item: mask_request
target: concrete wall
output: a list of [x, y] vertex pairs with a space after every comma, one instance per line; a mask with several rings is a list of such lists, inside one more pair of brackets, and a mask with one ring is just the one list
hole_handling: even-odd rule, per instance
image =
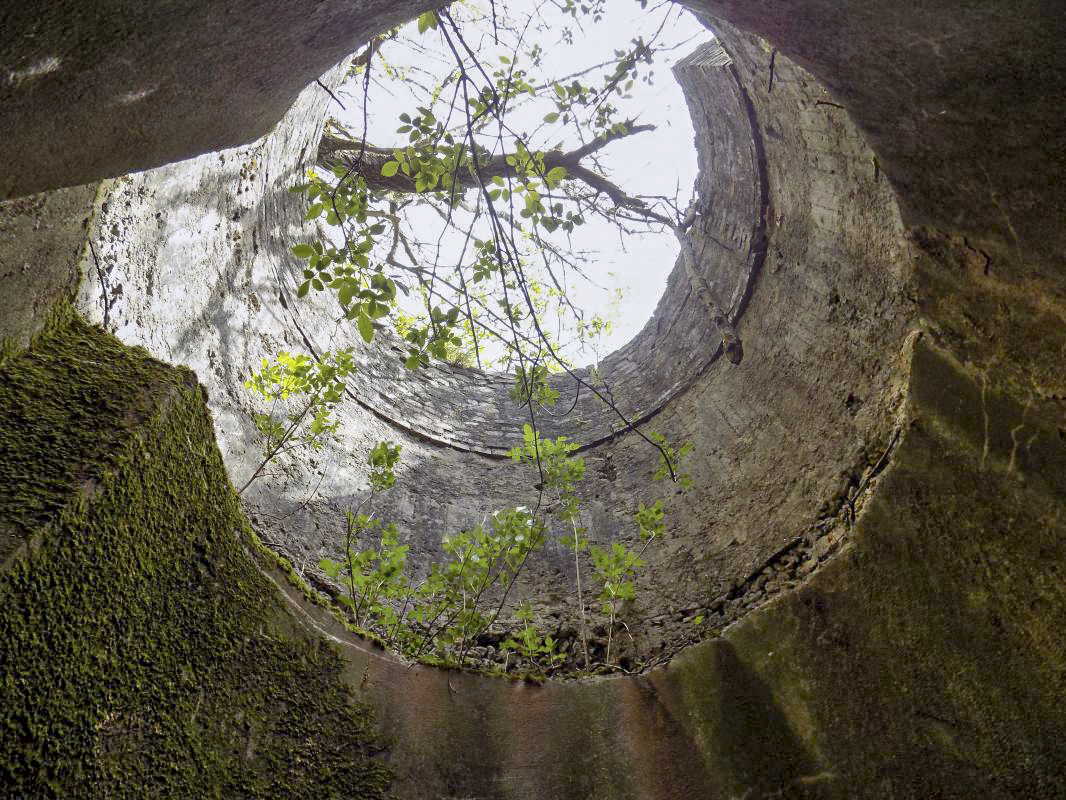
[[[706, 0], [695, 5], [719, 34], [732, 62], [708, 53], [682, 67], [703, 149], [701, 188], [716, 213], [703, 231], [737, 249], [706, 248], [702, 265], [735, 305], [747, 358], [735, 368], [670, 329], [694, 330], [676, 276], [652, 324], [614, 362], [632, 409], [672, 437], [694, 439], [696, 498], [675, 514], [679, 534], [652, 561], [635, 614], [639, 653], [669, 652], [680, 640], [683, 617], [701, 610], [724, 630], [645, 675], [536, 687], [399, 665], [334, 630], [293, 598], [296, 617], [344, 641], [350, 684], [375, 704], [394, 744], [399, 793], [408, 797], [1061, 797], [1064, 790], [1062, 586], [1066, 457], [1066, 230], [1059, 219], [1066, 64], [1058, 53], [1066, 18], [1044, 3], [865, 3], [848, 0]], [[5, 336], [17, 345], [42, 326], [47, 297], [74, 281], [70, 251], [81, 252], [81, 308], [128, 342], [195, 369], [207, 388], [227, 469], [240, 482], [255, 458], [238, 386], [246, 368], [279, 346], [327, 346], [329, 309], [292, 302], [294, 265], [283, 252], [297, 230], [298, 200], [283, 191], [311, 153], [328, 96], [312, 85], [270, 135], [250, 145], [108, 182], [103, 188], [6, 205], [5, 272], [40, 257], [42, 278], [0, 298]], [[241, 82], [197, 81], [204, 63], [132, 47], [125, 55], [166, 70], [172, 87], [204, 87], [214, 102], [168, 100], [128, 120], [99, 99], [131, 91], [100, 53], [149, 39], [140, 22], [178, 30], [188, 21], [114, 9], [129, 31], [51, 7], [7, 16], [5, 125], [22, 136], [4, 162], [7, 194], [74, 185], [264, 134], [300, 86], [389, 21], [368, 7], [352, 26], [319, 26], [325, 6], [286, 24], [308, 47], [290, 51], [298, 86], [261, 74], [271, 32], [254, 12], [196, 28], [212, 63], [237, 30], [240, 44], [229, 51], [262, 86], [262, 98]], [[407, 455], [401, 485], [382, 514], [404, 521], [417, 561], [433, 557], [437, 535], [495, 506], [529, 497], [529, 477], [500, 467], [499, 449], [506, 436], [497, 389], [479, 389], [474, 413], [461, 402], [475, 376], [441, 368], [396, 391], [358, 392], [339, 447], [306, 472], [260, 484], [248, 505], [254, 524], [301, 565], [337, 546], [336, 514], [359, 490], [362, 467], [349, 454], [380, 438], [398, 439]], [[591, 529], [605, 541], [618, 533], [617, 514], [649, 496], [636, 477], [650, 455], [593, 415], [571, 433], [589, 446]], [[532, 570], [544, 611], [566, 612], [565, 559], [552, 551]], [[388, 352], [366, 354], [365, 375], [390, 368]], [[86, 218], [96, 253], [80, 246], [75, 230]], [[712, 97], [730, 112], [718, 124], [708, 112]], [[661, 360], [663, 381], [648, 380], [646, 365]], [[89, 156], [69, 158], [71, 136]], [[63, 96], [62, 114], [41, 112]]]
[[[682, 268], [675, 269], [653, 318], [631, 342], [603, 360], [602, 372], [621, 411], [675, 440], [692, 442], [693, 503], [650, 481], [659, 453], [633, 434], [622, 435], [615, 413], [585, 391], [569, 416], [540, 419], [545, 435], [565, 434], [584, 447], [591, 477], [582, 487], [590, 536], [599, 543], [638, 537], [630, 516], [639, 504], [668, 495], [671, 537], [648, 553], [623, 652], [634, 664], [667, 655], [694, 632], [683, 620], [701, 613], [711, 620], [704, 636], [791, 581], [815, 553], [837, 548], [846, 536], [841, 516], [893, 437], [903, 393], [900, 353], [907, 330], [917, 326], [918, 306], [906, 295], [913, 268], [892, 191], [874, 172], [874, 158], [846, 115], [822, 102], [827, 95], [812, 77], [784, 56], [776, 56], [773, 90], [757, 79], [771, 53], [760, 41], [721, 24], [720, 42], [681, 62], [676, 71], [691, 103], [701, 169], [697, 188], [706, 211], [697, 226], [699, 265], [737, 321], [748, 355], [738, 368], [721, 359], [719, 339], [692, 295]], [[400, 484], [376, 504], [378, 513], [397, 524], [419, 568], [439, 556], [441, 535], [475, 524], [496, 508], [534, 501], [535, 473], [500, 457], [521, 438], [521, 423], [508, 396], [511, 378], [442, 365], [408, 374], [387, 338], [368, 348], [349, 329], [338, 330], [330, 304], [296, 300], [300, 264], [287, 250], [305, 235], [300, 198], [287, 192], [314, 151], [330, 98], [313, 84], [271, 134], [257, 143], [107, 182], [96, 199], [79, 307], [126, 342], [143, 346], [160, 358], [194, 367], [207, 387], [228, 467], [238, 486], [258, 467], [260, 455], [243, 380], [264, 358], [281, 349], [322, 352], [343, 342], [356, 346], [359, 369], [351, 383], [338, 443], [312, 459], [285, 462], [249, 490], [249, 510], [262, 535], [318, 579], [317, 562], [343, 546], [343, 510], [366, 493], [364, 453], [379, 438], [404, 446]], [[515, 598], [531, 597], [553, 626], [572, 628], [577, 618], [572, 556], [554, 543], [533, 560]], [[556, 385], [569, 401], [577, 387], [565, 376]]]
[[179, 5], [102, 0], [73, 8], [55, 0], [39, 0], [4, 9], [0, 18], [0, 101], [7, 133], [0, 147], [0, 199], [111, 177], [251, 141], [268, 132], [306, 86], [377, 33], [414, 16], [429, 3], [349, 0], [311, 5], [251, 0], [236, 3], [186, 2]]

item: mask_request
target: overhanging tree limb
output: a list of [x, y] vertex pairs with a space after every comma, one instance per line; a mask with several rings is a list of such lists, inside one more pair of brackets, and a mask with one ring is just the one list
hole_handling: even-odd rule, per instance
[[[328, 131], [320, 142], [317, 157], [317, 164], [328, 171], [339, 166], [362, 178], [371, 191], [393, 191], [403, 193], [418, 193], [415, 178], [399, 172], [389, 177], [381, 174], [383, 164], [394, 159], [395, 148], [378, 146]], [[633, 125], [627, 123], [624, 128], [609, 133], [570, 151], [556, 149], [544, 152], [544, 172], [562, 166], [567, 172], [567, 179], [581, 180], [595, 190], [608, 195], [615, 204], [623, 205], [642, 204], [639, 200], [632, 198], [608, 179], [583, 166], [580, 162], [613, 141], [654, 129], [654, 125]], [[514, 168], [508, 164], [508, 158], [514, 158], [514, 154], [499, 154], [480, 161], [478, 170], [483, 179], [491, 181], [495, 177], [506, 178], [515, 176]], [[456, 170], [455, 181], [462, 190], [479, 186], [477, 175], [472, 169]]]

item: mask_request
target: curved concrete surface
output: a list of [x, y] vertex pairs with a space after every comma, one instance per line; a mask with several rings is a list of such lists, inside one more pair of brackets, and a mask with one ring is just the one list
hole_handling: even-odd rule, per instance
[[[737, 248], [704, 250], [706, 274], [729, 285], [747, 358], [736, 368], [706, 352], [692, 353], [668, 322], [687, 319], [676, 280], [647, 330], [669, 365], [663, 385], [644, 384], [640, 338], [617, 358], [633, 379], [632, 408], [669, 435], [696, 443], [695, 498], [675, 513], [677, 533], [651, 564], [634, 613], [635, 652], [653, 656], [677, 645], [685, 616], [700, 609], [726, 630], [645, 674], [534, 686], [401, 664], [358, 643], [344, 643], [351, 686], [373, 700], [390, 735], [401, 797], [1061, 797], [1066, 790], [1066, 643], [1062, 635], [1066, 484], [1066, 227], [1061, 223], [1066, 64], [1059, 54], [1066, 18], [1040, 0], [869, 4], [850, 0], [709, 1], [692, 4], [718, 32], [730, 59], [706, 53], [680, 69], [693, 97], [714, 97], [733, 113], [700, 129], [705, 198], [738, 214], [728, 229], [703, 231]], [[229, 469], [238, 482], [249, 470], [251, 441], [238, 390], [242, 370], [279, 345], [328, 344], [328, 310], [291, 304], [294, 265], [282, 255], [301, 211], [284, 189], [313, 147], [327, 98], [313, 86], [273, 133], [253, 145], [117, 180], [98, 193], [90, 225], [97, 252], [83, 251], [83, 305], [127, 341], [194, 368], [207, 385]], [[414, 559], [432, 559], [441, 529], [462, 526], [492, 506], [528, 497], [528, 477], [500, 471], [498, 415], [490, 396], [478, 407], [479, 426], [464, 425], [465, 405], [433, 417], [407, 392], [363, 397], [342, 430], [345, 449], [388, 437], [404, 443], [406, 483], [381, 511], [410, 531]], [[313, 502], [293, 480], [260, 485], [250, 504], [256, 526], [301, 565], [338, 545], [330, 522], [352, 497], [362, 468], [339, 449], [323, 455], [326, 474]], [[650, 497], [638, 479], [649, 454], [594, 419], [587, 430], [592, 533], [606, 541], [619, 534], [616, 513]], [[35, 164], [10, 160], [11, 187], [52, 188], [167, 161], [177, 152], [150, 139], [118, 145], [87, 124], [89, 150], [115, 155], [19, 184]], [[550, 551], [532, 572], [546, 608], [566, 613], [566, 560]], [[208, 125], [183, 154], [257, 136], [279, 103], [222, 134]], [[463, 393], [471, 376], [438, 369], [424, 377], [439, 405]], [[33, 48], [9, 66], [8, 91], [27, 92]], [[191, 142], [163, 111], [144, 125]], [[339, 29], [329, 47], [350, 46], [351, 30]], [[49, 81], [86, 80], [56, 68]], [[212, 265], [190, 281], [189, 265]], [[55, 225], [58, 248], [71, 226]], [[306, 619], [331, 636], [326, 620]], [[369, 20], [363, 39], [384, 24]]]
[[[600, 543], [638, 538], [629, 515], [667, 493], [671, 536], [648, 554], [621, 654], [632, 664], [665, 657], [694, 632], [684, 620], [702, 612], [711, 631], [800, 578], [847, 537], [844, 519], [858, 489], [884, 456], [894, 433], [904, 380], [899, 356], [907, 329], [916, 326], [917, 308], [906, 292], [913, 268], [892, 192], [872, 171], [873, 157], [844, 113], [823, 104], [824, 89], [783, 55], [775, 57], [776, 85], [771, 92], [756, 77], [769, 52], [763, 42], [722, 25], [720, 41], [683, 60], [675, 71], [690, 99], [700, 157], [699, 265], [735, 316], [748, 355], [738, 368], [719, 358], [718, 336], [690, 291], [682, 266], [676, 267], [654, 317], [633, 341], [604, 360], [603, 372], [619, 407], [670, 439], [692, 442], [693, 500], [677, 498], [647, 479], [657, 468], [658, 452], [619, 427], [607, 408], [586, 393], [569, 416], [540, 421], [547, 434], [566, 434], [583, 446], [590, 477], [581, 486], [589, 535]], [[159, 358], [194, 367], [207, 387], [228, 467], [238, 486], [257, 468], [260, 455], [242, 382], [263, 358], [281, 349], [324, 351], [342, 339], [330, 305], [295, 301], [300, 264], [286, 252], [303, 234], [301, 200], [286, 192], [315, 148], [329, 96], [313, 85], [270, 136], [251, 146], [118, 179], [101, 190], [90, 229], [95, 245], [84, 253], [83, 310], [128, 343], [142, 345]], [[296, 460], [251, 487], [249, 511], [262, 535], [314, 576], [319, 558], [340, 551], [344, 509], [365, 493], [365, 466], [360, 455], [373, 440], [390, 439], [404, 446], [400, 481], [377, 505], [377, 513], [398, 525], [417, 568], [440, 556], [441, 535], [475, 524], [497, 508], [534, 502], [533, 472], [500, 457], [520, 439], [521, 420], [511, 413], [509, 379], [442, 365], [407, 375], [388, 339], [368, 348], [360, 346], [338, 441], [307, 465]], [[554, 541], [532, 560], [514, 598], [531, 597], [552, 626], [572, 626], [577, 616], [571, 555]], [[565, 398], [576, 394], [566, 378], [558, 382]]]

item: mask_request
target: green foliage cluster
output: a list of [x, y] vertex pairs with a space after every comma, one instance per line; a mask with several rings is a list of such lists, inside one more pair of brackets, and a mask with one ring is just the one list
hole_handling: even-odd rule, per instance
[[[537, 412], [554, 407], [560, 395], [548, 382], [550, 372], [562, 370], [614, 409], [609, 393], [571, 369], [543, 320], [552, 305], [575, 314], [579, 337], [604, 328], [603, 319], [584, 320], [551, 266], [574, 266], [550, 237], [570, 235], [589, 215], [643, 207], [579, 161], [629, 132], [631, 123], [621, 121], [615, 102], [625, 97], [653, 59], [654, 48], [640, 36], [619, 50], [600, 81], [587, 81], [587, 72], [542, 82], [543, 49], [525, 46], [524, 30], [515, 32], [513, 51], [486, 66], [467, 42], [452, 8], [423, 13], [416, 22], [419, 35], [436, 35], [454, 56], [454, 72], [411, 111], [399, 114], [400, 146], [377, 149], [364, 140], [348, 142], [356, 155], [324, 172], [314, 171], [294, 190], [308, 197], [307, 222], [322, 220], [333, 233], [292, 246], [292, 253], [305, 262], [298, 295], [328, 291], [367, 344], [391, 325], [404, 341], [403, 364], [413, 371], [437, 359], [464, 357], [481, 365], [484, 338], [495, 338], [504, 353], [499, 361], [514, 372], [512, 398], [527, 409], [530, 420], [510, 457], [536, 472], [536, 506], [500, 509], [477, 527], [443, 537], [444, 560], [418, 578], [409, 575], [406, 546], [398, 529], [374, 515], [374, 498], [394, 484], [399, 448], [383, 441], [369, 454], [370, 484], [365, 500], [345, 513], [345, 547], [340, 559], [323, 559], [321, 569], [345, 589], [341, 600], [354, 622], [406, 656], [465, 666], [470, 649], [488, 632], [512, 626], [501, 647], [523, 670], [553, 670], [566, 658], [553, 638], [539, 633], [530, 606], [509, 607], [507, 602], [529, 558], [552, 536], [574, 552], [576, 602], [581, 619], [582, 669], [593, 670], [586, 615], [593, 608], [606, 618], [607, 640], [602, 666], [612, 666], [612, 635], [626, 604], [635, 598], [635, 581], [648, 545], [666, 535], [662, 500], [638, 510], [635, 521], [642, 543], [638, 552], [617, 541], [604, 548], [588, 541], [576, 489], [586, 468], [574, 442], [537, 434]], [[349, 350], [324, 355], [318, 363], [283, 353], [249, 380], [248, 387], [271, 404], [254, 418], [264, 440], [264, 458], [252, 481], [273, 458], [296, 448], [317, 445], [337, 427], [330, 414], [353, 367]], [[422, 259], [403, 226], [403, 210], [431, 204], [450, 227], [460, 209], [472, 215], [454, 275]], [[507, 122], [512, 110], [537, 99], [547, 103], [544, 125], [574, 126], [583, 145], [570, 153], [536, 146]], [[691, 450], [643, 433], [618, 412], [624, 425], [660, 451], [661, 465], [655, 476], [690, 483], [674, 469]], [[578, 3], [568, 1], [561, 10], [576, 21], [602, 16], [602, 2]], [[597, 206], [604, 192], [617, 207], [609, 212]], [[404, 298], [419, 297], [425, 310], [413, 311]], [[572, 191], [577, 178], [586, 183], [592, 195]]]
[[541, 363], [534, 363], [529, 365], [518, 365], [514, 371], [514, 381], [510, 394], [511, 398], [520, 406], [532, 406], [536, 408], [552, 408], [558, 400], [560, 393], [549, 385], [547, 367]]
[[[349, 609], [356, 624], [380, 637], [387, 645], [408, 656], [438, 663], [463, 664], [469, 647], [496, 619], [500, 610], [488, 607], [489, 594], [493, 587], [510, 587], [530, 554], [542, 544], [544, 531], [527, 508], [513, 508], [496, 512], [484, 526], [447, 536], [441, 541], [446, 560], [435, 564], [423, 579], [414, 583], [406, 573], [407, 546], [400, 544], [395, 525], [384, 525], [369, 515], [349, 511], [346, 516], [348, 540], [345, 560], [322, 559], [320, 566], [326, 574], [344, 584], [347, 594], [339, 599]], [[363, 548], [356, 542], [367, 535], [379, 536], [378, 548]]]
[[507, 638], [501, 644], [501, 649], [509, 653], [513, 653], [532, 670], [545, 671], [566, 658], [565, 654], [557, 650], [558, 642], [550, 635], [543, 635], [537, 630], [531, 606], [527, 603], [521, 606], [514, 615], [516, 620], [522, 624], [516, 638]]
[[[396, 132], [406, 142], [390, 148], [373, 147], [363, 140], [351, 139], [349, 158], [326, 173], [311, 171], [306, 182], [294, 188], [308, 197], [307, 220], [324, 219], [335, 235], [292, 246], [292, 253], [307, 262], [299, 293], [331, 290], [367, 341], [391, 319], [409, 344], [405, 362], [410, 369], [469, 350], [480, 366], [487, 341], [496, 343], [503, 353], [488, 358], [508, 367], [548, 354], [553, 369], [565, 368], [541, 319], [552, 309], [582, 340], [603, 328], [603, 319], [587, 319], [569, 300], [560, 270], [582, 270], [565, 252], [569, 241], [555, 242], [551, 234], [571, 234], [592, 212], [612, 218], [619, 210], [602, 204], [605, 191], [616, 207], [625, 194], [577, 163], [614, 139], [628, 135], [634, 123], [620, 120], [615, 101], [624, 100], [637, 79], [648, 79], [656, 47], [639, 36], [620, 50], [600, 80], [590, 80], [585, 73], [544, 80], [543, 48], [526, 40], [528, 26], [493, 14], [495, 36], [508, 29], [514, 48], [494, 65], [483, 65], [456, 18], [465, 10], [457, 7], [422, 13], [416, 24], [420, 36], [434, 35], [455, 57], [453, 72], [425, 92], [423, 103], [399, 115]], [[404, 215], [418, 206], [436, 208], [449, 229], [466, 240], [452, 278], [444, 273], [439, 240], [433, 257], [420, 250], [415, 236], [404, 231]], [[544, 124], [571, 129], [584, 144], [561, 164], [562, 150], [533, 145], [534, 137], [512, 126], [509, 115], [529, 103], [548, 104]], [[562, 13], [600, 18], [602, 8], [567, 6]], [[368, 86], [371, 59], [359, 67]], [[644, 204], [626, 196], [624, 204], [631, 210]]]
[[[348, 609], [355, 625], [377, 636], [388, 646], [409, 657], [452, 666], [467, 666], [470, 650], [493, 628], [512, 630], [499, 644], [508, 665], [537, 675], [557, 669], [569, 658], [553, 637], [538, 630], [529, 603], [522, 603], [508, 618], [507, 601], [530, 556], [545, 545], [554, 523], [573, 533], [557, 539], [573, 550], [577, 578], [576, 597], [582, 622], [582, 670], [612, 667], [612, 639], [624, 603], [635, 599], [635, 578], [644, 563], [642, 556], [652, 542], [666, 535], [665, 513], [662, 499], [649, 506], [641, 503], [634, 517], [643, 545], [638, 553], [617, 540], [605, 548], [589, 542], [579, 522], [581, 511], [575, 487], [585, 474], [584, 460], [575, 454], [577, 446], [565, 437], [543, 438], [527, 423], [522, 442], [510, 451], [511, 458], [536, 472], [541, 494], [536, 509], [517, 507], [500, 509], [483, 524], [442, 538], [443, 559], [418, 581], [407, 573], [408, 546], [400, 543], [400, 531], [367, 512], [377, 495], [394, 485], [400, 447], [382, 441], [370, 453], [370, 493], [358, 508], [346, 512], [346, 549], [342, 560], [321, 559], [320, 569], [345, 588], [338, 601]], [[581, 583], [583, 555], [587, 554], [596, 600], [607, 622], [607, 643], [602, 665], [591, 661], [585, 626], [586, 602]], [[689, 452], [685, 447], [667, 449], [674, 456]], [[366, 547], [365, 540], [377, 537], [377, 547]]]
[[274, 588], [256, 566], [243, 516], [226, 477], [200, 389], [190, 371], [166, 366], [75, 318], [0, 367], [0, 413], [6, 421], [0, 436], [0, 517], [11, 540], [0, 551], [0, 782], [4, 797], [61, 798], [227, 797], [348, 798], [355, 786], [362, 798], [385, 798], [391, 780], [368, 708], [356, 704], [341, 678], [341, 658], [327, 643], [298, 631]]
[[[326, 437], [334, 433], [339, 425], [333, 415], [334, 408], [342, 400], [347, 379], [355, 370], [351, 348], [333, 351], [315, 363], [306, 355], [293, 355], [283, 351], [277, 354], [274, 364], [263, 358], [262, 369], [247, 380], [244, 387], [270, 403], [267, 412], [253, 412], [253, 420], [261, 436], [263, 459], [238, 493], [243, 493], [262, 473], [269, 463], [283, 454], [302, 448], [320, 449]], [[294, 406], [285, 401], [298, 400]]]
[[[410, 295], [411, 290], [399, 275], [389, 273], [384, 262], [370, 260], [387, 229], [386, 224], [377, 220], [394, 215], [371, 207], [382, 199], [380, 193], [371, 193], [363, 177], [349, 176], [343, 167], [334, 167], [335, 186], [313, 171], [308, 176], [308, 182], [295, 187], [294, 191], [305, 192], [312, 203], [304, 217], [309, 221], [322, 217], [331, 226], [344, 232], [344, 244], [339, 246], [320, 240], [292, 246], [292, 253], [307, 262], [297, 296], [302, 297], [311, 291], [333, 291], [346, 319], [354, 321], [361, 338], [369, 344], [387, 317], [402, 317], [397, 291]], [[457, 331], [461, 308], [438, 304], [428, 306], [425, 319], [409, 322], [404, 337], [408, 345], [404, 363], [409, 370], [428, 365], [432, 357], [444, 359], [450, 347], [463, 343]], [[413, 163], [417, 182], [431, 181], [435, 187], [442, 174], [451, 175], [448, 159], [436, 150], [423, 157], [420, 150], [413, 146], [398, 152], [405, 174], [411, 174]], [[396, 160], [387, 164], [400, 165]]]
[[677, 471], [677, 466], [692, 453], [693, 445], [687, 442], [678, 447], [671, 445], [662, 434], [652, 432], [647, 436], [658, 448], [660, 452], [659, 464], [653, 476], [653, 480], [662, 480], [668, 477], [680, 485], [683, 490], [689, 490], [692, 485], [691, 477], [686, 473]]

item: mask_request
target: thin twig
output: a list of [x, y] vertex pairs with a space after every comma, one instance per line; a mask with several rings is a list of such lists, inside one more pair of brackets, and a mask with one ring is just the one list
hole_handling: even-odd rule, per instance
[[91, 237], [87, 242], [94, 262], [101, 288], [101, 297], [103, 308], [103, 326], [106, 331], [109, 327], [109, 321], [110, 301], [107, 294], [107, 289], [105, 277], [95, 250]]
[[323, 84], [321, 80], [316, 78], [316, 83], [340, 106], [342, 110], [346, 110], [346, 108], [342, 101], [327, 87]]

